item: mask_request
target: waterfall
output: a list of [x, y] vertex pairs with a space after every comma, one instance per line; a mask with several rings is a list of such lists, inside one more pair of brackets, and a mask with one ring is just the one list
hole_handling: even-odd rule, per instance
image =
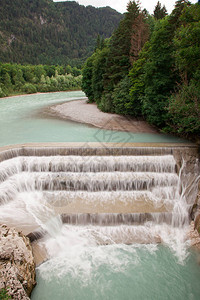
[[[56, 253], [64, 251], [66, 242], [66, 237], [74, 228], [84, 230], [84, 236], [88, 236], [92, 244], [101, 245], [113, 244], [154, 243], [162, 242], [167, 244], [175, 251], [180, 251], [180, 244], [185, 245], [187, 228], [189, 223], [189, 209], [191, 205], [191, 200], [187, 191], [187, 186], [185, 178], [186, 166], [180, 157], [183, 148], [145, 148], [141, 147], [131, 148], [77, 148], [26, 147], [7, 150], [0, 153], [0, 222], [13, 226], [29, 235], [32, 241], [42, 238], [38, 243], [45, 245], [48, 258], [55, 254], [51, 249], [60, 249]], [[179, 250], [175, 247], [178, 240]], [[49, 246], [50, 240], [53, 246]]]

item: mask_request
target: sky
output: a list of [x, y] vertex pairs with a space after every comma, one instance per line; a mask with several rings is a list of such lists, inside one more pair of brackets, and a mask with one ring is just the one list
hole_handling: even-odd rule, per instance
[[[130, 1], [128, 0], [74, 0], [80, 4], [87, 6], [87, 5], [91, 5], [97, 7], [102, 7], [109, 6], [118, 11], [122, 13], [123, 13], [126, 11], [127, 3]], [[148, 13], [153, 13], [155, 7], [158, 1], [158, 0], [140, 0], [141, 6], [141, 8], [145, 8], [150, 12]], [[172, 10], [176, 1], [177, 0], [159, 0], [163, 6], [164, 4], [167, 9], [168, 13], [171, 13]], [[75, 1], [73, 0], [54, 0], [54, 2], [69, 1]], [[197, 0], [190, 0], [191, 3], [195, 3], [199, 1]]]

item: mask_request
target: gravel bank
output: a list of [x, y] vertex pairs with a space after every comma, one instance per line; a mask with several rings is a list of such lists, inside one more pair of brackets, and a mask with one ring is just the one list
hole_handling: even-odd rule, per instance
[[50, 107], [48, 111], [52, 114], [55, 114], [60, 117], [78, 122], [83, 123], [89, 124], [99, 128], [107, 129], [111, 130], [126, 131], [136, 133], [158, 133], [158, 131], [144, 121], [139, 120], [132, 118], [124, 116], [116, 115], [118, 114], [105, 113], [101, 111], [97, 108], [96, 104], [88, 104], [86, 100], [78, 100], [76, 101], [72, 101]]

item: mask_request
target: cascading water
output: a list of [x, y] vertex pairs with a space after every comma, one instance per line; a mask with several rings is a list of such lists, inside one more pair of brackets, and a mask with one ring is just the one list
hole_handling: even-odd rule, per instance
[[[121, 150], [117, 149], [98, 154], [101, 150], [90, 150], [80, 153], [83, 150], [73, 149], [63, 155], [63, 150], [50, 157], [51, 151], [29, 149], [24, 151], [8, 152], [1, 155], [0, 172], [0, 222], [17, 227], [26, 234], [36, 233], [29, 235], [34, 241], [33, 245], [37, 262], [42, 264], [38, 266], [38, 273], [40, 277], [40, 287], [48, 282], [51, 286], [58, 285], [56, 295], [51, 288], [51, 292], [38, 296], [37, 287], [31, 298], [35, 299], [169, 299], [168, 294], [162, 298], [159, 291], [154, 298], [154, 293], [149, 292], [148, 279], [146, 288], [136, 291], [126, 286], [122, 292], [117, 285], [133, 277], [133, 270], [142, 276], [144, 263], [157, 272], [155, 257], [159, 261], [155, 254], [158, 250], [158, 243], [162, 243], [170, 248], [175, 255], [171, 260], [178, 260], [180, 269], [188, 254], [187, 248], [189, 244], [187, 237], [189, 218], [188, 212], [191, 204], [187, 197], [185, 192], [187, 188], [183, 183], [182, 178], [184, 171], [184, 165], [179, 169], [172, 152], [168, 149], [160, 151], [147, 150]], [[171, 253], [160, 245], [160, 251]], [[134, 277], [135, 284], [138, 285], [138, 279]], [[107, 292], [113, 289], [112, 296]], [[147, 252], [149, 259], [145, 259]]]

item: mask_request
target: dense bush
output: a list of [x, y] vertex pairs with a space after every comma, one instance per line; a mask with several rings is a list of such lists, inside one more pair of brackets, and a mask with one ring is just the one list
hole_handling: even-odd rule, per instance
[[190, 85], [185, 85], [181, 86], [180, 90], [170, 98], [169, 106], [169, 110], [170, 118], [169, 127], [170, 131], [177, 132], [183, 134], [188, 138], [191, 133], [199, 136], [200, 130], [200, 84], [198, 85], [191, 81]]
[[[121, 80], [115, 88], [112, 94], [113, 96], [113, 101], [114, 109], [115, 113], [125, 115], [131, 114], [130, 113], [131, 110], [129, 108], [130, 98], [129, 91], [131, 86], [130, 81], [130, 79], [127, 75], [125, 78]], [[132, 110], [133, 112], [135, 111], [133, 110]]]
[[30, 94], [38, 92], [37, 91], [37, 90], [36, 86], [30, 83], [26, 83], [26, 85], [25, 83], [22, 89], [22, 91], [26, 93], [26, 94]]
[[1, 86], [0, 88], [0, 97], [6, 97], [8, 94], [6, 90], [4, 88], [3, 90]]

